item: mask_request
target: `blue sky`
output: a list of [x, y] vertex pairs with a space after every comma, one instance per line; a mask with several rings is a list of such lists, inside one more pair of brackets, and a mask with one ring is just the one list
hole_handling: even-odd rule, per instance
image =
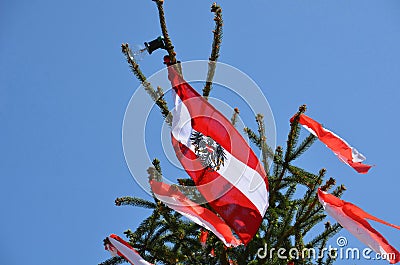
[[[0, 177], [1, 220], [0, 263], [9, 265], [20, 264], [97, 264], [110, 256], [103, 250], [102, 239], [110, 233], [120, 234], [128, 228], [134, 229], [149, 212], [135, 208], [114, 206], [114, 198], [125, 195], [146, 196], [133, 180], [124, 160], [121, 139], [122, 124], [125, 110], [131, 96], [139, 84], [131, 74], [120, 51], [121, 42], [140, 43], [153, 39], [160, 34], [155, 5], [151, 0], [129, 1], [82, 1], [14, 0], [0, 3], [0, 115], [1, 129]], [[347, 140], [368, 158], [367, 162], [376, 165], [367, 175], [359, 175], [342, 163], [318, 141], [297, 163], [314, 172], [325, 166], [329, 174], [349, 188], [343, 198], [356, 204], [372, 214], [394, 224], [400, 224], [398, 187], [400, 183], [398, 173], [398, 103], [400, 99], [400, 4], [397, 0], [375, 1], [363, 0], [309, 1], [221, 1], [225, 25], [220, 61], [238, 67], [258, 83], [269, 100], [277, 125], [277, 144], [284, 145], [289, 127], [289, 119], [301, 104], [308, 104], [308, 114]], [[213, 24], [210, 8], [212, 1], [177, 1], [165, 1], [165, 10], [170, 33], [180, 60], [208, 59], [210, 50]], [[162, 68], [162, 52], [157, 52], [141, 62], [144, 72], [149, 75]], [[399, 231], [381, 225], [373, 224], [395, 247], [400, 248]], [[341, 235], [347, 236], [351, 247], [364, 247], [355, 238], [342, 230]], [[361, 260], [351, 264], [388, 264]], [[336, 264], [349, 264], [343, 260]]]

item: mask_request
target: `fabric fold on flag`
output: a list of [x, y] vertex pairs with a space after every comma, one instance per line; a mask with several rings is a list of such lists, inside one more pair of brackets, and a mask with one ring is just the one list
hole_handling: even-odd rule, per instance
[[[186, 217], [190, 220], [212, 232], [228, 247], [235, 247], [241, 245], [241, 242], [233, 234], [229, 226], [219, 217], [213, 212], [199, 205], [188, 198], [176, 188], [165, 183], [152, 180], [150, 181], [150, 185], [155, 196], [157, 198], [169, 207]], [[205, 238], [204, 242], [200, 241], [202, 245], [207, 238], [208, 232], [202, 230], [202, 237], [199, 239]]]
[[[306, 129], [315, 136], [319, 138], [319, 140], [325, 144], [328, 148], [332, 150], [339, 159], [353, 168], [359, 173], [363, 174], [367, 173], [372, 166], [368, 165], [362, 163], [366, 158], [353, 147], [351, 146], [344, 140], [334, 133], [324, 128], [321, 124], [309, 117], [303, 114], [300, 114], [299, 123]], [[293, 122], [296, 115], [290, 119], [290, 122]]]
[[398, 263], [400, 260], [400, 253], [392, 246], [388, 242], [383, 236], [370, 225], [366, 219], [372, 220], [389, 226], [400, 230], [400, 226], [394, 225], [369, 214], [357, 206], [353, 204], [340, 199], [319, 189], [318, 190], [318, 197], [326, 212], [338, 222], [342, 226], [370, 248], [384, 257], [392, 264]]
[[[268, 181], [264, 168], [245, 140], [228, 119], [199, 94], [182, 78], [173, 65], [168, 67], [168, 77], [175, 92], [174, 96], [175, 106], [173, 116], [171, 138], [178, 159], [186, 171], [194, 181], [197, 187], [209, 204], [236, 233], [244, 244], [248, 243], [258, 230], [268, 206]], [[164, 57], [165, 63], [169, 66], [169, 57]]]
[[133, 265], [154, 265], [144, 260], [134, 248], [127, 242], [118, 236], [114, 234], [112, 234], [106, 238], [105, 243], [105, 249], [109, 251], [113, 256], [118, 256], [122, 257], [126, 260]]

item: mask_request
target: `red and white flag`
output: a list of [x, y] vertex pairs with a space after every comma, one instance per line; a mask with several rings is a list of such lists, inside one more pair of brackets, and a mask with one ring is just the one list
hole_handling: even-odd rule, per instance
[[[199, 190], [211, 206], [237, 234], [244, 244], [248, 243], [256, 233], [261, 223], [268, 206], [268, 181], [264, 168], [241, 134], [232, 126], [231, 122], [200, 95], [183, 79], [172, 65], [168, 69], [168, 76], [174, 90], [175, 108], [173, 112], [172, 141], [176, 154], [181, 164], [194, 181]], [[169, 65], [169, 57], [164, 57], [165, 63]]]
[[319, 189], [318, 192], [318, 197], [326, 212], [335, 219], [338, 223], [370, 248], [381, 255], [382, 258], [385, 258], [390, 261], [390, 264], [394, 264], [400, 261], [400, 254], [394, 247], [389, 244], [387, 240], [366, 221], [366, 219], [372, 220], [396, 228], [400, 230], [400, 227], [386, 222], [369, 214], [360, 208], [353, 204], [340, 199]]
[[107, 239], [105, 245], [105, 249], [109, 251], [113, 256], [117, 256], [117, 255], [122, 257], [133, 265], [154, 265], [144, 260], [134, 248], [127, 242], [122, 239], [118, 236], [114, 234], [111, 234]]
[[[373, 166], [369, 165], [363, 164], [362, 163], [366, 158], [353, 147], [351, 146], [344, 140], [334, 133], [326, 129], [319, 123], [307, 116], [302, 113], [299, 118], [299, 123], [306, 129], [315, 136], [337, 155], [339, 159], [353, 168], [359, 173], [365, 174]], [[293, 116], [290, 121], [293, 122], [295, 116]]]
[[[229, 226], [219, 217], [213, 212], [197, 204], [189, 199], [176, 188], [165, 183], [152, 180], [150, 181], [150, 185], [155, 196], [170, 208], [178, 212], [192, 221], [212, 232], [228, 247], [234, 246], [235, 247], [240, 245], [241, 243], [233, 234]], [[208, 231], [205, 235], [205, 240], [207, 239]]]

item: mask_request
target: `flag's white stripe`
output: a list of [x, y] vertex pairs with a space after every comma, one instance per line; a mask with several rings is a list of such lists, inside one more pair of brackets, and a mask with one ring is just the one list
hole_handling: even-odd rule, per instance
[[185, 209], [188, 205], [197, 206], [199, 206], [197, 204], [193, 203], [194, 204], [188, 203], [183, 203], [175, 198], [173, 197], [165, 196], [154, 193], [157, 198], [168, 206], [194, 222], [199, 225], [211, 231], [228, 247], [232, 246], [236, 246], [238, 245], [233, 242], [227, 242], [222, 234], [218, 232], [218, 230], [211, 224], [199, 216], [195, 216], [192, 214], [185, 211]]
[[365, 156], [358, 152], [358, 150], [353, 147], [351, 147], [352, 151], [352, 161], [356, 163], [359, 162], [364, 162], [362, 161], [366, 160], [366, 157]]
[[315, 131], [306, 125], [302, 125], [303, 127], [316, 137], [318, 137], [318, 136]]
[[[255, 205], [261, 216], [264, 216], [265, 212], [268, 207], [268, 191], [264, 180], [259, 173], [242, 162], [225, 150], [226, 157], [226, 161], [217, 172], [222, 176], [230, 183], [238, 189]], [[173, 118], [172, 133], [173, 137], [194, 152], [195, 146], [191, 143], [190, 138], [193, 129], [191, 126], [191, 116], [186, 106], [181, 101], [179, 97], [175, 94], [175, 108], [173, 112]], [[250, 183], [262, 183], [256, 188], [250, 187]]]
[[111, 237], [108, 237], [108, 238], [113, 246], [126, 258], [133, 264], [138, 265], [152, 265], [152, 264], [146, 261], [137, 253], [133, 250], [129, 248], [123, 244]]
[[173, 92], [173, 96], [175, 100], [175, 108], [173, 109], [172, 130], [172, 134], [175, 138], [176, 139], [186, 146], [190, 146], [191, 144], [190, 138], [193, 130], [191, 126], [191, 117], [189, 112], [185, 105], [184, 105], [174, 90]]
[[319, 199], [325, 210], [328, 214], [336, 220], [341, 225], [352, 234], [369, 247], [376, 252], [386, 256], [389, 261], [389, 257], [386, 252], [376, 239], [373, 238], [370, 231], [348, 216], [343, 212], [341, 208], [332, 206], [324, 201]]

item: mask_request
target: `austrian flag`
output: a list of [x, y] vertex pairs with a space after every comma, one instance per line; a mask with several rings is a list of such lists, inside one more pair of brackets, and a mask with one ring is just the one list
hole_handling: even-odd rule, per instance
[[[168, 76], [174, 90], [175, 107], [173, 115], [171, 138], [178, 159], [186, 171], [194, 181], [197, 187], [209, 204], [236, 233], [244, 244], [248, 243], [257, 231], [268, 206], [268, 183], [267, 176], [263, 167], [256, 156], [240, 133], [232, 126], [231, 122], [194, 90], [181, 76], [176, 69], [176, 65], [168, 66]], [[169, 65], [169, 57], [164, 57], [165, 63]], [[251, 185], [255, 182], [259, 185]]]
[[400, 260], [400, 254], [394, 247], [389, 244], [387, 240], [366, 221], [366, 219], [373, 220], [400, 230], [400, 226], [393, 225], [371, 215], [364, 211], [360, 208], [353, 204], [342, 200], [319, 189], [318, 192], [318, 197], [326, 212], [336, 220], [342, 226], [370, 248], [381, 255], [381, 257], [387, 259], [392, 264], [398, 263]]
[[[340, 160], [347, 164], [353, 168], [359, 173], [366, 174], [372, 166], [360, 163], [367, 159], [353, 147], [352, 147], [344, 140], [334, 133], [326, 129], [319, 123], [307, 116], [302, 113], [299, 118], [299, 123], [306, 129], [315, 136], [336, 154]], [[293, 122], [295, 116], [293, 116], [290, 121]]]

